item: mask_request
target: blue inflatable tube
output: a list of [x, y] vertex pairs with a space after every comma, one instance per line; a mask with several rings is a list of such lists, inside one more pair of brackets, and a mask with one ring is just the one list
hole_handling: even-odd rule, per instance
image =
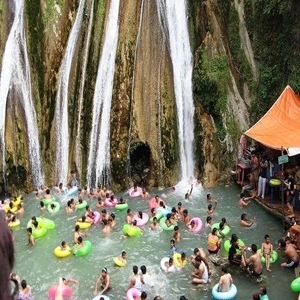
[[218, 300], [234, 300], [237, 294], [237, 289], [235, 285], [233, 284], [231, 284], [230, 289], [228, 292], [219, 292], [218, 289], [219, 284], [217, 284], [213, 287], [212, 292], [213, 299]]

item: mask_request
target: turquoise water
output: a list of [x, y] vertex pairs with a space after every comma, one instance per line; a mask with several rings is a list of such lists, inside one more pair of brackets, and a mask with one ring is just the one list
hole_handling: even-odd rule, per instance
[[[211, 292], [211, 287], [218, 282], [220, 267], [215, 267], [215, 275], [211, 278], [211, 283], [203, 286], [196, 286], [191, 284], [193, 267], [190, 263], [182, 270], [172, 274], [165, 274], [160, 268], [160, 260], [164, 257], [169, 255], [169, 242], [172, 236], [172, 232], [160, 231], [149, 231], [149, 225], [145, 225], [143, 236], [122, 238], [122, 227], [125, 222], [126, 211], [117, 211], [113, 208], [107, 208], [108, 212], [115, 212], [117, 225], [110, 236], [104, 236], [101, 231], [102, 225], [93, 226], [85, 231], [91, 235], [87, 238], [93, 245], [92, 251], [85, 257], [76, 257], [72, 255], [66, 258], [57, 258], [52, 251], [64, 240], [72, 246], [75, 219], [82, 215], [84, 211], [77, 211], [75, 215], [66, 215], [64, 208], [69, 197], [61, 200], [62, 208], [58, 213], [53, 215], [46, 210], [44, 216], [53, 220], [57, 227], [53, 230], [49, 230], [46, 236], [36, 240], [36, 244], [33, 248], [27, 244], [26, 225], [32, 215], [40, 216], [39, 202], [35, 200], [34, 194], [25, 195], [25, 215], [20, 217], [21, 225], [13, 231], [16, 237], [15, 246], [16, 263], [14, 270], [22, 279], [26, 279], [32, 290], [35, 299], [47, 299], [47, 291], [50, 286], [57, 283], [59, 277], [73, 278], [79, 280], [79, 286], [74, 286], [72, 299], [92, 299], [94, 286], [102, 268], [106, 267], [111, 278], [112, 289], [106, 294], [112, 299], [124, 299], [132, 274], [132, 265], [140, 266], [144, 264], [153, 275], [155, 287], [144, 286], [149, 299], [153, 299], [155, 295], [160, 294], [164, 300], [172, 300], [177, 299], [184, 294], [189, 300], [198, 299], [212, 299]], [[273, 243], [283, 236], [282, 222], [267, 213], [258, 205], [254, 202], [242, 210], [238, 208], [239, 189], [235, 186], [226, 188], [222, 187], [208, 190], [202, 189], [194, 190], [190, 201], [186, 202], [183, 196], [190, 186], [183, 186], [182, 191], [165, 199], [168, 205], [177, 206], [178, 201], [182, 201], [183, 207], [188, 209], [190, 217], [198, 216], [205, 222], [207, 206], [206, 197], [207, 192], [211, 192], [214, 199], [220, 198], [217, 208], [213, 216], [213, 222], [219, 222], [221, 218], [225, 217], [232, 227], [232, 232], [237, 233], [247, 246], [254, 242], [260, 247], [265, 234], [269, 234]], [[297, 299], [297, 295], [290, 290], [290, 284], [294, 277], [293, 271], [280, 268], [281, 257], [276, 264], [271, 266], [272, 272], [263, 271], [265, 287], [267, 286], [270, 299]], [[189, 258], [196, 246], [206, 249], [207, 239], [207, 233], [205, 229], [199, 234], [191, 234], [183, 224], [179, 224], [183, 240], [176, 244], [177, 248], [186, 251]], [[244, 273], [232, 272], [234, 282], [238, 289], [237, 299], [250, 299], [252, 294], [259, 290], [260, 285]], [[124, 194], [117, 194], [118, 198], [122, 196], [128, 199], [129, 207], [136, 211], [141, 210], [148, 212], [148, 199], [132, 199]], [[239, 228], [240, 215], [244, 210], [250, 217], [256, 215], [257, 221], [254, 228], [250, 229]], [[120, 255], [122, 250], [127, 250], [127, 265], [121, 269], [113, 264], [113, 257]], [[164, 196], [170, 189], [160, 191], [154, 190], [149, 192], [153, 197], [156, 193]], [[94, 209], [96, 205], [96, 199], [89, 205]], [[220, 255], [226, 258], [226, 254], [222, 248]]]

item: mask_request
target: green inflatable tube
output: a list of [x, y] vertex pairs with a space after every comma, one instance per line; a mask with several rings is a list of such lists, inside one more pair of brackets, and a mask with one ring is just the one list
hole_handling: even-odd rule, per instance
[[160, 226], [163, 230], [170, 231], [174, 230], [174, 227], [177, 226], [177, 222], [174, 224], [168, 227], [166, 224], [166, 222], [165, 222], [167, 218], [165, 217], [164, 217], [160, 219], [159, 222]]
[[78, 244], [75, 244], [74, 248], [73, 249], [73, 254], [77, 257], [84, 256], [88, 254], [91, 250], [92, 249], [92, 245], [90, 241], [86, 240], [88, 241], [84, 241], [84, 243], [83, 247], [82, 247], [78, 249], [77, 248]]

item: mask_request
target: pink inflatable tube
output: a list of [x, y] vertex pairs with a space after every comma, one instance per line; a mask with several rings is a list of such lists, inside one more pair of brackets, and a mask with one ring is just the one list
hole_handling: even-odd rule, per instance
[[134, 220], [138, 221], [137, 222], [137, 226], [141, 226], [145, 225], [148, 221], [149, 219], [149, 215], [147, 213], [143, 213], [142, 216], [144, 217], [140, 218], [136, 215], [134, 216]]
[[92, 212], [94, 213], [95, 218], [94, 219], [94, 223], [92, 224], [96, 225], [100, 222], [101, 216], [101, 214], [97, 211]]
[[[70, 286], [66, 285], [64, 285], [62, 289], [62, 294], [64, 298], [68, 298], [72, 296], [72, 288]], [[56, 285], [54, 285], [50, 287], [48, 291], [48, 296], [50, 299], [54, 299], [55, 297], [55, 296], [57, 289], [58, 286]]]
[[192, 218], [190, 222], [193, 221], [195, 221], [196, 226], [195, 229], [191, 230], [193, 231], [191, 232], [198, 233], [202, 230], [202, 226], [203, 224], [200, 218], [196, 217]]
[[138, 187], [137, 186], [136, 191], [134, 191], [134, 187], [130, 188], [128, 192], [130, 197], [135, 198], [135, 197], [139, 197], [142, 193], [142, 188]]
[[150, 199], [148, 203], [149, 209], [151, 210], [152, 208], [156, 208], [160, 207], [160, 201], [162, 201], [162, 200], [160, 197], [158, 203], [156, 201], [155, 197], [154, 197]]
[[106, 198], [104, 203], [106, 207], [107, 206], [110, 207], [114, 207], [118, 202], [116, 198], [115, 197], [113, 202], [109, 201], [112, 200], [110, 198]]
[[135, 300], [135, 297], [139, 297], [141, 294], [141, 293], [138, 289], [134, 288], [131, 288], [127, 291], [126, 296], [126, 300]]

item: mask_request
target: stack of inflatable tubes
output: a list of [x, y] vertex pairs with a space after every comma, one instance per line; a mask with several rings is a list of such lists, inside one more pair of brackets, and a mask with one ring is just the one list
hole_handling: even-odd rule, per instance
[[[67, 285], [63, 285], [62, 290], [62, 296], [65, 298], [70, 298], [72, 295], [72, 289], [71, 287]], [[57, 285], [54, 285], [50, 287], [48, 291], [48, 297], [51, 299], [55, 299], [56, 292], [58, 287]]]
[[134, 187], [133, 187], [129, 189], [128, 193], [130, 197], [134, 198], [139, 197], [142, 193], [142, 189], [141, 187], [137, 187], [136, 190], [137, 191], [134, 191]]
[[177, 222], [176, 222], [172, 225], [168, 227], [166, 224], [166, 219], [168, 218], [164, 217], [160, 219], [159, 222], [160, 226], [163, 230], [170, 231], [174, 230], [174, 227], [177, 226]]
[[[224, 243], [224, 248], [226, 252], [229, 252], [229, 250], [231, 246], [230, 240], [226, 240]], [[242, 241], [244, 240], [238, 239], [239, 246], [245, 246], [245, 243]], [[239, 252], [241, 251], [237, 249], [237, 252]]]
[[203, 224], [200, 218], [196, 217], [195, 217], [191, 219], [190, 222], [194, 221], [196, 225], [196, 227], [192, 230], [191, 231], [195, 233], [199, 233], [202, 229]]
[[[56, 213], [58, 212], [60, 208], [60, 204], [58, 202], [54, 201], [52, 202], [49, 204], [48, 204], [47, 208], [50, 213]], [[55, 206], [53, 210], [51, 207], [51, 205], [54, 205]]]
[[[277, 261], [278, 257], [278, 253], [274, 250], [272, 252], [272, 257], [270, 259], [270, 263], [273, 263]], [[259, 254], [260, 252], [262, 256], [261, 257], [261, 262], [264, 263], [266, 262], [265, 258], [262, 253], [262, 251], [263, 250], [259, 249], [257, 251]]]
[[[160, 265], [162, 269], [166, 272], [167, 272], [166, 262], [167, 264], [169, 261], [169, 257], [165, 257], [161, 259]], [[176, 270], [174, 265], [173, 264], [170, 268], [169, 266], [168, 272], [175, 272]]]
[[91, 250], [92, 249], [92, 245], [90, 241], [87, 240], [82, 243], [84, 243], [83, 247], [82, 247], [78, 249], [77, 248], [78, 244], [75, 244], [74, 248], [73, 249], [73, 254], [78, 257], [80, 256], [84, 256], [88, 254]]
[[69, 256], [71, 254], [71, 250], [69, 246], [68, 245], [64, 251], [63, 249], [62, 251], [61, 246], [59, 246], [55, 248], [54, 251], [55, 256], [62, 258]]
[[118, 259], [118, 257], [114, 257], [113, 260], [116, 265], [120, 267], [124, 267], [126, 264], [126, 263]]
[[[230, 227], [226, 225], [225, 225], [222, 231], [222, 232], [226, 237], [230, 232]], [[214, 223], [211, 228], [211, 232], [213, 229], [213, 228], [217, 228], [219, 231], [219, 223]], [[222, 237], [224, 237], [220, 234], [219, 233], [218, 231], [217, 236], [221, 238]]]
[[231, 284], [230, 289], [228, 292], [219, 292], [218, 289], [219, 284], [217, 284], [213, 287], [212, 291], [212, 295], [215, 300], [234, 300], [237, 294], [237, 289], [235, 285], [233, 284]]
[[87, 201], [85, 200], [83, 201], [82, 202], [82, 203], [77, 204], [77, 209], [82, 209], [86, 208], [87, 204]]
[[145, 225], [148, 221], [149, 219], [149, 215], [147, 213], [143, 213], [142, 216], [142, 218], [139, 218], [136, 214], [133, 219], [137, 221], [137, 224], [135, 225], [140, 226], [141, 226]]
[[141, 294], [141, 293], [138, 289], [134, 288], [131, 288], [127, 291], [126, 296], [126, 300], [134, 300], [135, 298], [140, 296]]
[[132, 225], [128, 224], [124, 224], [123, 226], [123, 230], [127, 235], [132, 236], [138, 236], [142, 234], [142, 233], [141, 229]]

